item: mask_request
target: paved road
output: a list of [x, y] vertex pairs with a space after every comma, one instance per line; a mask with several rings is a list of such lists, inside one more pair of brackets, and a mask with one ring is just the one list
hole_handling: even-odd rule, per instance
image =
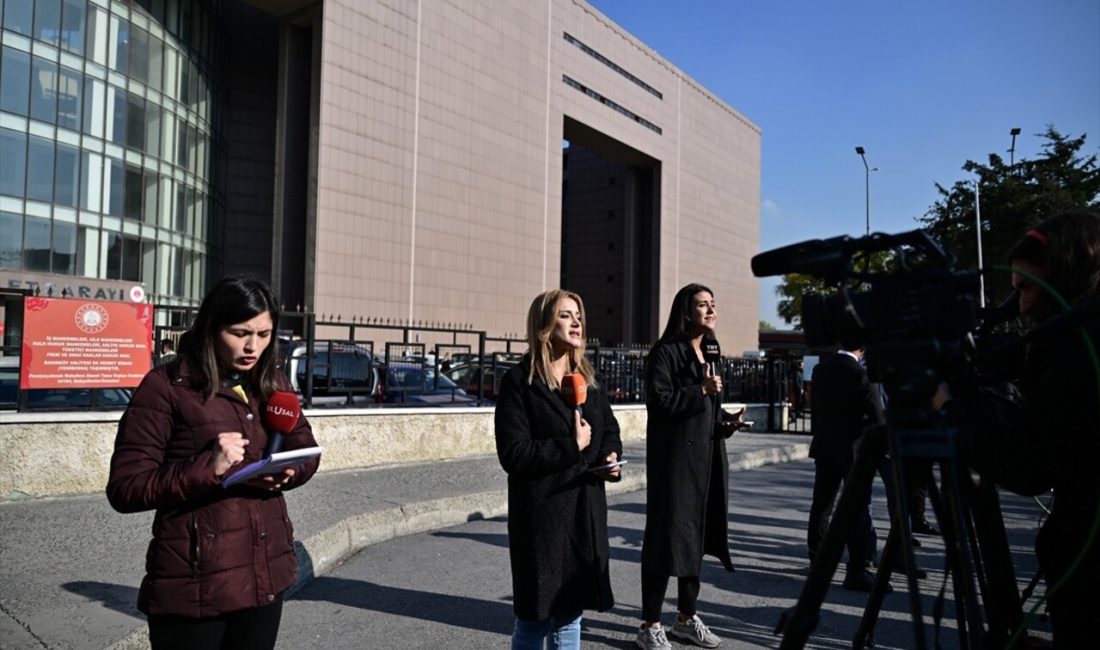
[[[279, 648], [508, 648], [512, 616], [505, 518], [495, 518], [373, 545], [299, 591], [286, 605]], [[804, 532], [813, 477], [812, 462], [800, 461], [734, 473], [731, 482], [731, 545], [738, 571], [730, 574], [709, 558], [703, 570], [699, 613], [724, 640], [726, 648], [776, 648], [780, 640], [771, 633], [781, 611], [795, 604], [806, 570]], [[630, 648], [640, 609], [639, 566], [644, 514], [644, 491], [611, 497], [609, 522], [612, 547], [612, 579], [618, 603], [612, 611], [585, 617], [583, 643], [585, 648]], [[865, 595], [843, 591], [835, 581], [823, 608], [821, 622], [808, 648], [848, 648], [865, 604]], [[1021, 590], [1035, 568], [1031, 549], [1039, 510], [1033, 501], [1005, 495], [1002, 502]], [[903, 582], [894, 579], [895, 592], [887, 596], [876, 634], [878, 648], [912, 648], [914, 643]], [[924, 612], [931, 612], [932, 594], [943, 581], [942, 542], [923, 536], [917, 562], [930, 573], [921, 583]], [[958, 648], [950, 599], [941, 636], [945, 648]], [[887, 530], [885, 506], [874, 509], [881, 541]], [[876, 482], [876, 504], [885, 504], [881, 484]], [[1050, 627], [1038, 620], [1030, 628], [1048, 633]]]

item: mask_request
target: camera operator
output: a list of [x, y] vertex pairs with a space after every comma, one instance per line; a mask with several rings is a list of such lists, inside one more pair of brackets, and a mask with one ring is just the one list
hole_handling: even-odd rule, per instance
[[1054, 329], [1050, 321], [1067, 308], [1095, 300], [1100, 292], [1100, 213], [1082, 210], [1055, 215], [1029, 230], [1009, 252], [1013, 286], [1019, 294], [1020, 315], [1034, 322], [1020, 385], [1023, 398], [1019, 402], [987, 395], [951, 397], [949, 388], [941, 386], [932, 403], [943, 408], [961, 429], [964, 451], [983, 478], [1021, 495], [1036, 495], [1052, 488], [1055, 496], [1051, 514], [1038, 533], [1035, 550], [1045, 579], [1056, 648], [1094, 647], [1100, 623], [1100, 546], [1095, 539], [1100, 518], [1100, 470], [1096, 467], [1100, 454], [1100, 368], [1095, 367], [1095, 352], [1100, 346], [1100, 323], [1097, 319]]
[[[814, 559], [828, 528], [837, 493], [850, 471], [854, 460], [854, 448], [866, 425], [879, 424], [883, 421], [883, 406], [879, 390], [869, 382], [866, 369], [861, 363], [864, 351], [863, 342], [843, 340], [840, 351], [815, 365], [812, 376], [813, 393], [811, 411], [813, 435], [809, 455], [815, 462], [815, 475], [812, 501], [809, 514], [807, 540], [810, 559]], [[870, 513], [871, 495], [868, 491], [866, 504], [862, 507], [858, 522], [847, 531], [845, 543], [848, 551], [847, 574], [841, 586], [846, 590], [870, 592], [874, 579], [866, 567], [876, 555], [877, 538]]]

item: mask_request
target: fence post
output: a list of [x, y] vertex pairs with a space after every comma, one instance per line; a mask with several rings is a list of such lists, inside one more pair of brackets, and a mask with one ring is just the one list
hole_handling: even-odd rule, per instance
[[478, 372], [475, 376], [478, 382], [478, 407], [482, 406], [484, 402], [485, 364], [485, 356], [486, 334], [483, 330], [478, 333], [478, 360], [479, 368]]
[[767, 427], [769, 432], [773, 432], [777, 430], [775, 424], [775, 411], [776, 407], [775, 400], [775, 386], [774, 359], [768, 359], [766, 362], [766, 396], [768, 400], [768, 420]]
[[312, 405], [314, 371], [313, 365], [315, 361], [315, 338], [316, 332], [314, 314], [305, 311], [304, 317], [305, 321], [303, 328], [306, 334], [306, 380], [303, 395], [303, 406], [310, 409]]

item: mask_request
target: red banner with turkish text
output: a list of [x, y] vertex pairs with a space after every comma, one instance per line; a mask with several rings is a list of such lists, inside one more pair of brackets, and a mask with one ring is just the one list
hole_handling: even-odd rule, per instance
[[136, 387], [152, 366], [153, 306], [145, 303], [111, 302], [60, 298], [26, 297], [24, 301], [24, 329], [20, 367], [20, 389]]

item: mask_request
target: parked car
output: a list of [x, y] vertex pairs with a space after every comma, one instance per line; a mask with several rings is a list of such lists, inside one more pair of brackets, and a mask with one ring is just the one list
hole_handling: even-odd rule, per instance
[[419, 361], [402, 360], [393, 362], [384, 367], [385, 387], [379, 391], [382, 402], [412, 406], [477, 406], [477, 398], [470, 395], [449, 378], [441, 374], [437, 377], [434, 365]]
[[[129, 404], [132, 394], [132, 388], [74, 388], [72, 389], [31, 389], [24, 391], [27, 410], [82, 410], [93, 408], [108, 410], [122, 410]], [[17, 408], [19, 396], [19, 377], [20, 359], [17, 355], [0, 357], [0, 406], [7, 408]]]
[[312, 372], [314, 395], [357, 393], [373, 396], [379, 383], [379, 370], [375, 366], [372, 352], [367, 348], [351, 343], [332, 343], [330, 352], [329, 342], [316, 342], [312, 361], [306, 357], [307, 347], [303, 341], [283, 341], [281, 345], [284, 367], [291, 384], [296, 392], [303, 392], [307, 384], [308, 373]]
[[479, 397], [479, 384], [482, 391], [483, 404], [491, 405], [496, 401], [501, 382], [508, 371], [512, 369], [518, 362], [513, 359], [486, 361], [484, 366], [475, 360], [455, 365], [445, 374], [472, 397]]

